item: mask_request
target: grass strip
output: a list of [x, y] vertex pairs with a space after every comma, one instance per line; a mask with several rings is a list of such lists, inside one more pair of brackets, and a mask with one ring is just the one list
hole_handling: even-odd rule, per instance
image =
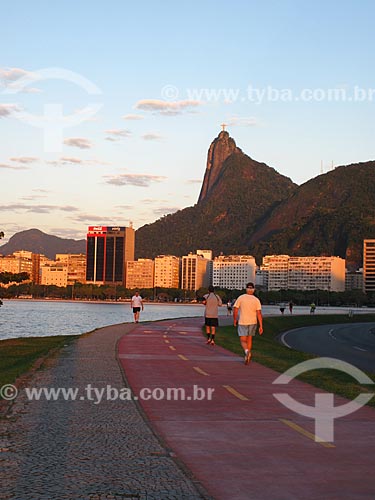
[[[326, 324], [345, 324], [365, 322], [375, 322], [375, 315], [357, 315], [352, 318], [342, 315], [317, 315], [313, 316], [277, 316], [264, 318], [264, 332], [262, 336], [256, 335], [253, 344], [253, 360], [278, 372], [282, 373], [299, 363], [319, 356], [289, 349], [278, 342], [277, 337], [284, 332], [296, 328], [314, 326]], [[297, 378], [314, 386], [327, 391], [353, 400], [359, 394], [365, 392], [374, 392], [374, 386], [362, 385], [350, 376], [337, 370], [325, 369], [308, 371]], [[221, 326], [216, 337], [216, 343], [237, 354], [244, 356], [237, 333], [237, 329], [232, 326]], [[365, 372], [372, 379], [375, 383], [375, 373]], [[368, 405], [375, 406], [375, 396], [369, 401]]]
[[0, 387], [6, 384], [11, 384], [15, 382], [17, 378], [25, 373], [32, 368], [35, 362], [39, 359], [48, 355], [53, 350], [61, 348], [74, 340], [78, 336], [50, 336], [46, 337], [34, 337], [0, 340]]

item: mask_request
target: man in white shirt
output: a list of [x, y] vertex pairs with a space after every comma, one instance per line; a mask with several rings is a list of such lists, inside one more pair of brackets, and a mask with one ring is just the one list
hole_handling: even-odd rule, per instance
[[263, 322], [261, 308], [261, 304], [258, 298], [254, 296], [255, 288], [253, 283], [249, 282], [246, 286], [246, 293], [238, 297], [234, 305], [233, 314], [234, 326], [238, 326], [238, 334], [240, 338], [241, 345], [244, 350], [245, 356], [245, 364], [249, 364], [251, 357], [252, 339], [256, 332], [257, 327], [259, 322], [259, 334], [263, 335]]
[[134, 296], [132, 297], [131, 302], [131, 307], [133, 310], [135, 324], [139, 322], [140, 311], [142, 308], [142, 312], [144, 309], [143, 300], [138, 291], [136, 291]]

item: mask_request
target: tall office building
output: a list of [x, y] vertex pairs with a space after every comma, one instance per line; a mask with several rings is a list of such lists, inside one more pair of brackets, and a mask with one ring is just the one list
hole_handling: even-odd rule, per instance
[[160, 255], [155, 258], [154, 263], [154, 287], [175, 288], [179, 288], [180, 258], [176, 256], [170, 255]]
[[86, 255], [87, 259], [86, 270], [86, 281], [90, 283], [99, 284], [126, 284], [126, 262], [134, 260], [135, 232], [132, 227], [89, 226], [87, 236], [87, 250]]
[[182, 263], [181, 286], [182, 289], [195, 291], [202, 287], [207, 287], [209, 284], [209, 272], [208, 272], [210, 260], [206, 259], [200, 255], [189, 253], [189, 255], [182, 257]]
[[365, 293], [375, 292], [375, 239], [364, 239], [363, 258], [363, 289]]

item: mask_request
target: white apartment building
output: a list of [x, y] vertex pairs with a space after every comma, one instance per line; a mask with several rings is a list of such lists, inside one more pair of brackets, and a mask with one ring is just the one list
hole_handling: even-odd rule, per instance
[[126, 288], [132, 289], [139, 288], [146, 288], [150, 289], [154, 287], [154, 261], [151, 259], [140, 259], [133, 261], [126, 261]]
[[210, 260], [206, 259], [201, 255], [190, 253], [188, 255], [182, 257], [181, 282], [181, 288], [185, 290], [190, 290], [195, 291], [202, 287], [207, 287], [209, 284], [209, 266]]
[[180, 258], [176, 256], [170, 255], [158, 255], [154, 260], [154, 287], [173, 288], [179, 288]]
[[213, 286], [223, 288], [234, 290], [241, 290], [245, 288], [247, 282], [251, 282], [255, 283], [256, 267], [256, 263], [253, 256], [245, 255], [236, 255], [222, 256], [222, 255], [215, 258], [213, 262], [213, 277], [212, 282]]
[[375, 292], [375, 239], [364, 239], [363, 256], [363, 289], [365, 293]]
[[291, 257], [287, 255], [264, 256], [261, 269], [267, 273], [268, 285], [268, 290], [292, 289], [303, 290], [323, 290], [340, 292], [345, 290], [345, 259], [331, 256], [327, 257]]

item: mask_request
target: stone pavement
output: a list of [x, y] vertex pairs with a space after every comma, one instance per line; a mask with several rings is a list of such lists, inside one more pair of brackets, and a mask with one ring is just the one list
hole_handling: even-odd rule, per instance
[[98, 330], [87, 336], [83, 336], [60, 352], [58, 357], [47, 362], [47, 368], [36, 372], [27, 386], [32, 387], [79, 388], [78, 401], [65, 401], [61, 395], [57, 401], [28, 401], [22, 389], [8, 416], [0, 420], [0, 498], [21, 500], [88, 499], [194, 500], [208, 497], [201, 486], [154, 434], [143, 417], [133, 400], [107, 400], [104, 396], [100, 404], [95, 404], [99, 399], [85, 389], [88, 384], [97, 388], [105, 388], [109, 385], [119, 390], [124, 387], [124, 379], [116, 357], [116, 342], [127, 332], [132, 330], [133, 325], [117, 325]]

